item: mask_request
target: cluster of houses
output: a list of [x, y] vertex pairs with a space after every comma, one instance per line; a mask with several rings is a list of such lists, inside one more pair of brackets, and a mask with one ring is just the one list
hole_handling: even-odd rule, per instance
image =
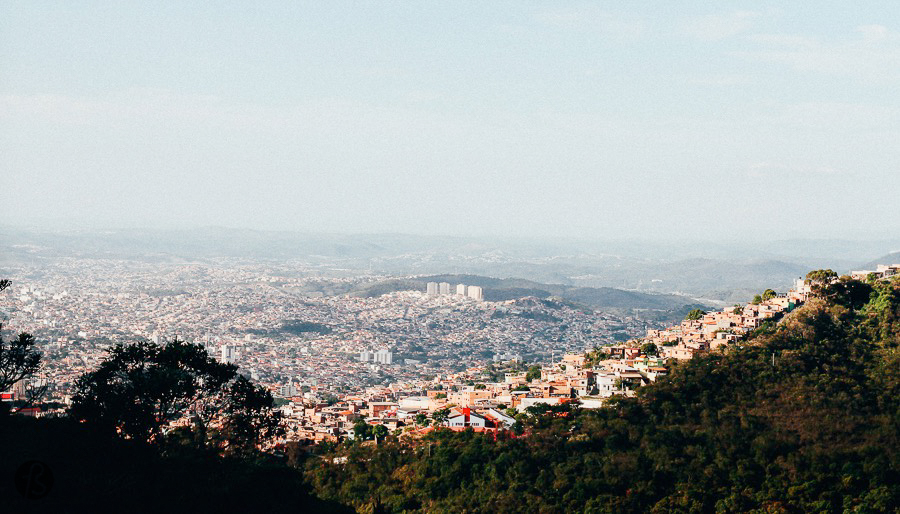
[[382, 425], [394, 434], [424, 433], [423, 429], [439, 425], [455, 430], [462, 430], [470, 427], [479, 431], [493, 431], [510, 428], [516, 420], [505, 411], [507, 407], [501, 399], [483, 390], [476, 390], [471, 386], [459, 391], [444, 391], [440, 390], [420, 391], [393, 390], [389, 388], [356, 397], [347, 397], [334, 404], [293, 402], [281, 408], [287, 422], [287, 432], [286, 439], [314, 443], [355, 437], [353, 427], [360, 419], [371, 425]]
[[642, 342], [655, 344], [661, 357], [668, 359], [690, 359], [697, 355], [737, 341], [749, 332], [759, 327], [767, 321], [776, 319], [807, 301], [811, 288], [809, 282], [799, 278], [792, 289], [786, 293], [777, 293], [763, 300], [704, 314], [696, 319], [686, 319], [679, 324], [663, 330], [649, 330]]
[[873, 278], [877, 280], [884, 279], [900, 275], [900, 264], [894, 264], [890, 265], [877, 265], [876, 270], [865, 270], [851, 271], [850, 276], [858, 280], [868, 280], [869, 278]]
[[[737, 341], [767, 321], [776, 320], [807, 301], [812, 289], [808, 281], [799, 278], [787, 293], [772, 292], [750, 303], [700, 315], [663, 330], [649, 330], [646, 337], [619, 345], [605, 347], [586, 355], [568, 354], [557, 362], [540, 367], [540, 377], [521, 371], [505, 373], [502, 381], [472, 382], [479, 370], [474, 369], [429, 383], [403, 387], [373, 388], [358, 397], [347, 397], [333, 405], [292, 402], [283, 407], [284, 414], [295, 425], [288, 433], [289, 438], [316, 441], [353, 437], [353, 426], [361, 419], [372, 425], [383, 425], [393, 434], [413, 436], [428, 432], [438, 425], [453, 430], [493, 431], [513, 427], [518, 414], [535, 405], [564, 403], [578, 401], [582, 408], [596, 408], [613, 395], [633, 395], [636, 387], [653, 382], [667, 374], [666, 362], [670, 359], [687, 359]], [[898, 274], [900, 266], [880, 266], [876, 272], [880, 278]]]
[[666, 373], [665, 358], [643, 355], [638, 348], [613, 347], [606, 360], [590, 362], [585, 355], [568, 354], [558, 362], [540, 367], [540, 376], [521, 371], [504, 373], [502, 381], [472, 383], [480, 370], [474, 369], [427, 384], [370, 388], [362, 395], [346, 397], [334, 404], [304, 402], [302, 398], [293, 399], [281, 409], [288, 423], [287, 439], [312, 442], [331, 441], [354, 437], [353, 428], [361, 419], [371, 425], [384, 425], [390, 433], [405, 437], [417, 437], [440, 426], [450, 430], [472, 429], [478, 432], [489, 432], [511, 428], [516, 422], [516, 417], [530, 407], [542, 404], [552, 405], [577, 401], [582, 408], [598, 408], [608, 396], [631, 395], [637, 386], [652, 382]]

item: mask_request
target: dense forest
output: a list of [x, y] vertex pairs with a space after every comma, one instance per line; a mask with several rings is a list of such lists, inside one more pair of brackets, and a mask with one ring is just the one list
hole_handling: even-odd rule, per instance
[[669, 378], [640, 389], [636, 398], [616, 399], [600, 410], [552, 409], [543, 415], [531, 413], [524, 437], [482, 435], [470, 432], [436, 431], [412, 446], [393, 442], [375, 447], [352, 445], [337, 448], [327, 459], [308, 459], [305, 474], [319, 496], [354, 506], [361, 511], [606, 512], [898, 512], [900, 502], [900, 282], [867, 284], [845, 279], [819, 290], [819, 296], [775, 326], [766, 327], [738, 346], [678, 364]]
[[[18, 465], [33, 459], [45, 462], [56, 474], [52, 493], [37, 501], [20, 498], [10, 480], [0, 480], [0, 502], [14, 510], [92, 511], [234, 511], [287, 512], [306, 511], [417, 512], [899, 512], [900, 499], [900, 282], [840, 280], [817, 289], [816, 297], [775, 324], [769, 324], [730, 348], [676, 364], [669, 377], [639, 389], [635, 398], [617, 398], [601, 409], [583, 409], [570, 405], [530, 409], [519, 433], [482, 434], [439, 429], [414, 442], [383, 438], [379, 444], [351, 442], [317, 447], [312, 454], [290, 445], [282, 456], [222, 451], [220, 444], [157, 436], [144, 443], [95, 430], [89, 420], [81, 424], [70, 418], [38, 420], [0, 414], [0, 435], [5, 441], [0, 473], [12, 477]], [[226, 394], [242, 383], [233, 379]]]

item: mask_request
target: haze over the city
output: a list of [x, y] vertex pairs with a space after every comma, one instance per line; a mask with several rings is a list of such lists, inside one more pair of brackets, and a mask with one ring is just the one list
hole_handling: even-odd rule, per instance
[[36, 227], [226, 227], [314, 232], [532, 236], [732, 239], [796, 237], [876, 238], [898, 234], [900, 110], [900, 13], [892, 3], [673, 2], [657, 3], [507, 2], [401, 3], [265, 2], [89, 3], [9, 1], [0, 6], [0, 224]]

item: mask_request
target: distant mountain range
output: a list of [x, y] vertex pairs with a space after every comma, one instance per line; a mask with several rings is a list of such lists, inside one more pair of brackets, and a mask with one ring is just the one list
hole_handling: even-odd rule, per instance
[[503, 301], [532, 296], [540, 298], [559, 297], [575, 303], [593, 307], [610, 307], [632, 309], [670, 309], [694, 302], [691, 298], [679, 295], [663, 294], [650, 294], [605, 287], [599, 288], [540, 283], [530, 280], [515, 278], [500, 279], [475, 275], [433, 275], [414, 279], [424, 286], [428, 282], [448, 282], [452, 284], [462, 284], [479, 286], [484, 289], [485, 300], [494, 301]]
[[[642, 293], [657, 293], [703, 299], [705, 303], [720, 305], [741, 302], [769, 287], [781, 291], [811, 269], [831, 268], [841, 273], [899, 259], [900, 251], [871, 262], [871, 255], [881, 255], [900, 247], [900, 239], [877, 241], [820, 240], [797, 239], [765, 242], [665, 242], [518, 239], [374, 234], [364, 235], [310, 234], [215, 228], [172, 230], [38, 231], [0, 226], [0, 267], [39, 263], [44, 260], [65, 257], [131, 259], [168, 263], [199, 262], [224, 258], [272, 261], [297, 261], [315, 266], [321, 276], [348, 276], [353, 274], [478, 276], [485, 280], [510, 280], [501, 285], [484, 285], [489, 299], [528, 293], [558, 295], [589, 305], [606, 304], [639, 305], [643, 308], [672, 307], [657, 296], [637, 297]], [[370, 286], [390, 291], [390, 283]]]
[[574, 307], [623, 314], [639, 314], [641, 318], [662, 321], [680, 320], [691, 308], [706, 307], [692, 298], [681, 295], [643, 293], [604, 287], [599, 288], [570, 286], [559, 284], [546, 284], [524, 279], [512, 278], [503, 279], [474, 275], [432, 275], [428, 276], [400, 279], [391, 279], [368, 284], [361, 288], [347, 292], [354, 295], [369, 297], [379, 296], [390, 292], [412, 290], [424, 291], [427, 282], [449, 282], [454, 288], [457, 283], [482, 287], [485, 300], [490, 301], [516, 300], [533, 297], [541, 299], [557, 299]]
[[896, 264], [900, 263], [900, 251], [890, 253], [879, 258], [869, 262], [859, 267], [858, 269], [873, 270], [879, 265], [889, 265]]

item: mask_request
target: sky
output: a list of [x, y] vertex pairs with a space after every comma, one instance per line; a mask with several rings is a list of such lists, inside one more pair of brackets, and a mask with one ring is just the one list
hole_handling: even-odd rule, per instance
[[41, 2], [8, 0], [0, 3], [0, 224], [35, 227], [179, 228], [212, 226], [309, 232], [601, 238], [719, 239], [801, 237], [894, 237], [900, 232], [900, 11], [893, 2], [499, 2]]

